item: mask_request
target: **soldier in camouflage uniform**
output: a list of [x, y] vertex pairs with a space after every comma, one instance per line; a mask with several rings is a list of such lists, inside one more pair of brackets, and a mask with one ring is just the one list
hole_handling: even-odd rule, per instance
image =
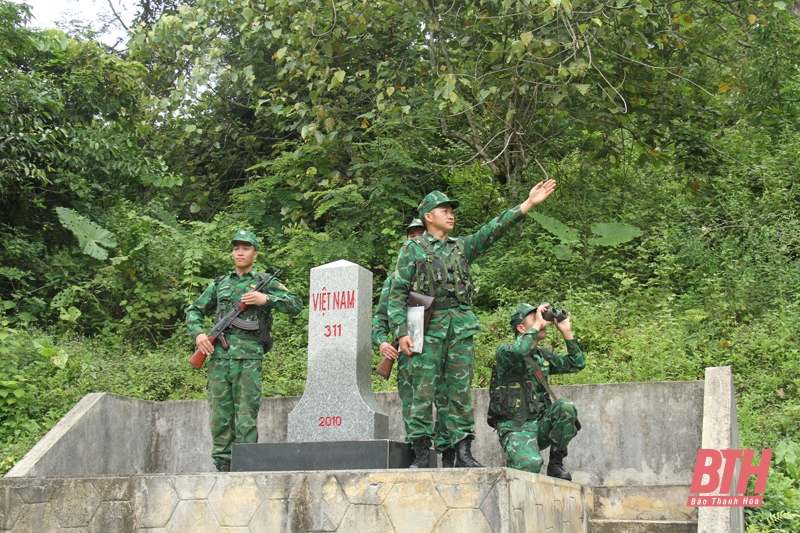
[[[479, 323], [471, 308], [473, 287], [470, 272], [470, 264], [500, 238], [531, 209], [546, 199], [555, 188], [555, 181], [549, 180], [531, 188], [528, 199], [489, 222], [471, 236], [456, 238], [448, 237], [454, 226], [454, 211], [460, 203], [438, 191], [428, 194], [419, 205], [419, 215], [427, 227], [424, 234], [407, 242], [400, 251], [397, 262], [397, 270], [391, 285], [388, 306], [389, 320], [401, 351], [409, 357], [413, 395], [406, 421], [407, 439], [414, 444], [415, 459], [412, 468], [425, 468], [429, 466], [429, 449], [434, 432], [433, 411], [434, 400], [441, 387], [445, 400], [437, 414], [437, 451], [442, 453], [444, 463], [454, 462], [459, 467], [481, 467], [471, 454], [471, 442], [474, 437], [474, 411], [472, 405], [471, 382], [474, 374], [475, 360], [473, 336], [480, 331]], [[436, 301], [421, 353], [412, 354], [413, 345], [406, 326], [407, 299], [410, 291], [435, 296]]]
[[[230, 471], [231, 443], [256, 443], [258, 438], [256, 421], [262, 398], [262, 360], [265, 352], [271, 348], [271, 310], [296, 315], [302, 310], [302, 303], [299, 296], [289, 291], [274, 278], [262, 293], [251, 290], [267, 275], [253, 271], [253, 263], [257, 256], [257, 238], [251, 231], [236, 231], [232, 239], [232, 256], [235, 266], [235, 271], [214, 280], [203, 293], [186, 311], [186, 322], [189, 335], [203, 352], [208, 355], [208, 399], [210, 406], [210, 425], [213, 445], [212, 456], [218, 471]], [[225, 335], [230, 346], [226, 351], [218, 343], [212, 344], [202, 328], [204, 315], [215, 314], [218, 320], [240, 299], [249, 306]]]
[[517, 336], [514, 343], [501, 345], [496, 351], [496, 360], [493, 378], [498, 386], [492, 390], [490, 412], [505, 412], [505, 417], [500, 417], [495, 426], [509, 467], [536, 473], [540, 472], [543, 462], [539, 450], [551, 445], [547, 472], [548, 476], [571, 480], [571, 475], [563, 469], [563, 458], [567, 456], [567, 447], [579, 429], [576, 407], [571, 400], [560, 398], [553, 402], [546, 390], [535, 377], [534, 370], [526, 360], [528, 356], [541, 370], [545, 381], [549, 375], [571, 373], [582, 370], [586, 363], [585, 356], [571, 332], [571, 314], [554, 325], [565, 339], [568, 354], [557, 354], [536, 344], [546, 337], [546, 326], [548, 322], [542, 315], [548, 304], [536, 308], [526, 303], [520, 303], [513, 313], [509, 323]]
[[[397, 383], [404, 421], [411, 403], [412, 391], [409, 376], [409, 364], [410, 358], [404, 354], [399, 353], [396, 348], [389, 342], [388, 338], [390, 331], [387, 309], [389, 292], [394, 272], [387, 277], [382, 289], [373, 321], [372, 336], [373, 344], [378, 347], [381, 354], [397, 361]], [[420, 219], [416, 218], [406, 227], [407, 239], [421, 236], [424, 231], [424, 225]]]

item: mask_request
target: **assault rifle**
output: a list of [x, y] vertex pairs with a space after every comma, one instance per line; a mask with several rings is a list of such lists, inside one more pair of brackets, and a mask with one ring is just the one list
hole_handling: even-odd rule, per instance
[[[236, 321], [240, 314], [248, 308], [248, 304], [243, 303], [240, 299], [212, 328], [209, 337], [210, 342], [213, 344], [218, 341], [221, 347], [226, 350], [230, 347], [225, 336], [225, 331]], [[188, 362], [198, 369], [202, 366], [207, 356], [199, 347], [188, 361]], [[252, 290], [258, 292], [267, 287], [269, 283], [279, 275], [280, 270], [274, 267], [272, 275], [258, 283]]]

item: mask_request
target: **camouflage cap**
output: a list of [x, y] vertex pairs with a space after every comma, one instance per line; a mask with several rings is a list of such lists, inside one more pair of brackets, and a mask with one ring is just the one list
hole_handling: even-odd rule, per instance
[[526, 316], [532, 312], [535, 312], [537, 308], [527, 303], [520, 303], [513, 312], [511, 316], [510, 323], [512, 329], [516, 329], [519, 324], [522, 323]]
[[243, 242], [248, 243], [253, 245], [256, 250], [258, 249], [257, 238], [253, 232], [245, 230], [237, 230], [234, 234], [231, 240], [232, 245], [236, 242]]
[[420, 228], [425, 229], [425, 227], [422, 221], [418, 218], [414, 218], [408, 225], [406, 228], [407, 233], [411, 231], [412, 229], [416, 228]]
[[427, 194], [418, 207], [418, 213], [420, 218], [424, 217], [424, 215], [436, 207], [443, 204], [448, 203], [455, 209], [461, 204], [458, 200], [448, 198], [445, 194], [437, 190]]

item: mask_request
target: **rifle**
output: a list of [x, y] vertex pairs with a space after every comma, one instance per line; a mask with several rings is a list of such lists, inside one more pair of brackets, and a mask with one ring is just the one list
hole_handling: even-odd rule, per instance
[[[408, 306], [422, 306], [425, 308], [424, 315], [424, 325], [423, 332], [427, 332], [429, 324], [434, 308], [435, 297], [430, 296], [411, 291], [409, 295], [408, 302]], [[383, 378], [388, 379], [391, 373], [395, 360], [384, 356], [376, 368], [375, 373]], [[399, 351], [399, 345], [396, 340], [392, 342], [392, 346]]]
[[[392, 371], [395, 360], [385, 356], [383, 358], [376, 368], [375, 373], [383, 378], [388, 379]], [[399, 345], [397, 341], [393, 341], [390, 345], [399, 351]]]
[[[243, 303], [240, 299], [212, 328], [209, 336], [212, 346], [217, 340], [223, 349], [227, 350], [230, 346], [225, 337], [225, 332], [239, 316], [244, 311], [248, 308], [248, 304]], [[202, 366], [207, 356], [199, 347], [188, 361], [188, 362], [198, 369]], [[274, 267], [272, 275], [258, 283], [252, 290], [258, 292], [267, 287], [269, 283], [279, 275], [280, 270]]]

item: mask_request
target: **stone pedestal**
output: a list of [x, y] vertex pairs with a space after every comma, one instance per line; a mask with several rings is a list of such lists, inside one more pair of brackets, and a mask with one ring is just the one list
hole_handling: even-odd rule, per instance
[[372, 315], [372, 273], [351, 262], [341, 260], [311, 269], [310, 280], [308, 359], [307, 381], [303, 396], [288, 418], [288, 442], [356, 441], [388, 438], [388, 417], [376, 402], [371, 387], [371, 343], [370, 339]]
[[237, 472], [276, 471], [307, 471], [408, 468], [413, 461], [413, 454], [408, 444], [387, 440], [366, 440], [361, 441], [312, 442], [296, 443], [270, 443], [234, 445], [232, 449], [232, 471]]

